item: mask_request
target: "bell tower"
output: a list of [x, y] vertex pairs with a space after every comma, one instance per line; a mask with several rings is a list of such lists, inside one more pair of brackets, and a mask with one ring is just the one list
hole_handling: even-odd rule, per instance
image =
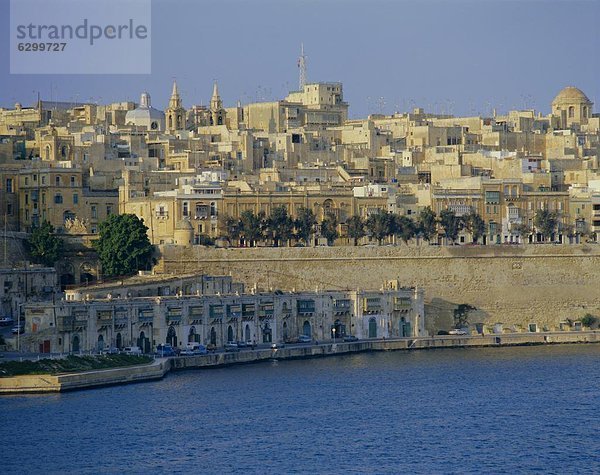
[[181, 97], [180, 97], [176, 81], [174, 81], [173, 86], [172, 93], [170, 98], [168, 107], [165, 112], [167, 125], [167, 131], [170, 133], [185, 129], [186, 116], [186, 112], [182, 105]]
[[210, 125], [225, 125], [226, 113], [225, 109], [223, 108], [223, 104], [219, 94], [217, 81], [216, 80], [213, 87], [213, 91], [210, 103]]

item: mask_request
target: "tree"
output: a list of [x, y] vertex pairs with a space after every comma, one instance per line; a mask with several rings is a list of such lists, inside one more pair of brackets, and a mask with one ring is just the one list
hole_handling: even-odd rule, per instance
[[581, 318], [581, 322], [583, 326], [588, 327], [592, 327], [598, 320], [596, 317], [589, 313], [588, 313], [583, 317]]
[[405, 244], [416, 235], [417, 227], [415, 223], [412, 219], [407, 216], [403, 215], [397, 216], [396, 214], [395, 218], [394, 233], [403, 240]]
[[472, 310], [476, 310], [476, 308], [468, 304], [461, 304], [453, 311], [454, 324], [454, 328], [464, 328], [468, 327], [469, 323], [469, 314]]
[[280, 242], [285, 242], [289, 240], [293, 232], [293, 221], [289, 215], [285, 206], [278, 206], [272, 210], [271, 214], [268, 219], [266, 225], [270, 235], [272, 237], [275, 247], [278, 247]]
[[150, 242], [147, 235], [148, 228], [135, 214], [124, 214], [120, 215], [110, 215], [107, 220], [101, 223], [99, 227], [99, 238], [92, 243], [100, 258], [104, 274], [108, 276], [118, 276], [127, 275], [141, 269], [148, 269], [152, 262], [153, 247]]
[[255, 245], [256, 241], [261, 240], [263, 236], [262, 223], [262, 214], [256, 215], [252, 210], [246, 210], [241, 213], [239, 225], [240, 229], [240, 236], [244, 238], [245, 244], [251, 247]]
[[348, 237], [354, 239], [354, 246], [358, 246], [358, 240], [365, 236], [365, 225], [361, 217], [355, 214], [346, 221]]
[[437, 220], [436, 215], [430, 207], [428, 207], [421, 211], [418, 220], [418, 232], [422, 235], [425, 240], [429, 242], [432, 238], [436, 236], [437, 232]]
[[323, 220], [321, 224], [321, 235], [327, 239], [327, 242], [330, 247], [339, 236], [337, 228], [337, 218], [332, 214], [328, 214]]
[[537, 210], [535, 214], [534, 221], [534, 225], [537, 230], [545, 239], [549, 239], [551, 237], [555, 230], [558, 222], [556, 213], [551, 212], [547, 210]]
[[221, 235], [228, 241], [230, 245], [233, 244], [233, 241], [238, 241], [240, 236], [241, 228], [240, 221], [230, 216], [221, 216], [219, 220], [220, 231]]
[[54, 228], [48, 221], [44, 221], [40, 227], [35, 227], [26, 243], [26, 247], [30, 255], [33, 262], [47, 266], [53, 266], [62, 256], [64, 248], [64, 241], [54, 234]]
[[366, 220], [365, 225], [371, 236], [377, 240], [380, 245], [385, 238], [393, 233], [393, 218], [391, 214], [382, 210], [378, 210], [377, 212], [370, 215]]
[[295, 222], [296, 234], [298, 238], [304, 241], [307, 246], [309, 244], [310, 236], [314, 233], [314, 229], [317, 222], [314, 212], [310, 209], [305, 207], [300, 207], [298, 210], [298, 216]]
[[453, 211], [449, 209], [443, 209], [440, 214], [440, 223], [444, 229], [444, 233], [447, 238], [453, 241], [455, 241], [461, 228], [461, 219], [455, 215]]
[[525, 223], [515, 225], [510, 229], [513, 230], [521, 236], [522, 238], [527, 236], [531, 233], [531, 229], [529, 225]]
[[477, 212], [472, 212], [463, 217], [465, 227], [471, 234], [473, 238], [473, 242], [477, 242], [480, 237], [484, 235], [485, 231], [485, 222]]

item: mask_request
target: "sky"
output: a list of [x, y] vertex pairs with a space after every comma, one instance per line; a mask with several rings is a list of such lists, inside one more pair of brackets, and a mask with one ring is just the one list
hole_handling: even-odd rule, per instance
[[350, 117], [364, 117], [370, 113], [390, 113], [420, 107], [432, 112], [460, 115], [490, 114], [493, 107], [500, 113], [510, 109], [534, 108], [547, 115], [553, 97], [566, 85], [579, 86], [595, 104], [600, 100], [600, 0], [182, 0], [152, 0], [152, 73], [144, 75], [11, 75], [9, 71], [8, 0], [0, 0], [0, 107], [12, 107], [17, 100], [27, 106], [33, 104], [38, 92], [45, 99], [104, 103], [138, 99], [144, 89], [151, 93], [153, 106], [165, 109], [175, 77], [185, 106], [208, 103], [216, 79], [225, 107], [258, 100], [277, 100], [298, 87], [298, 58], [302, 42], [307, 56], [307, 77], [309, 81], [341, 81], [344, 86], [344, 99], [350, 103]]

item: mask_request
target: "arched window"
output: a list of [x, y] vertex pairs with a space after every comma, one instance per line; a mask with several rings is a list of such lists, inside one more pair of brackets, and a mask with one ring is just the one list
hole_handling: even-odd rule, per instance
[[583, 114], [582, 114], [584, 118], [588, 118], [588, 108], [587, 106], [583, 106]]
[[568, 111], [568, 117], [570, 118], [574, 118], [575, 116], [575, 107], [573, 106], [569, 106]]

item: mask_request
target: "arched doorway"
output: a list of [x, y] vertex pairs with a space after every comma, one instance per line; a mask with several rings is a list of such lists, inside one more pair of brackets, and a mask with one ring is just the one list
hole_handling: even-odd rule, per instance
[[216, 345], [216, 331], [214, 327], [211, 327], [210, 334], [210, 343], [214, 345]]
[[140, 347], [143, 353], [150, 353], [151, 348], [150, 347], [150, 343], [149, 338], [146, 337], [144, 332], [142, 331], [139, 336], [137, 343], [137, 346]]
[[283, 340], [286, 341], [287, 341], [289, 337], [288, 336], [288, 329], [287, 322], [284, 322], [283, 325]]
[[228, 326], [227, 335], [227, 341], [230, 342], [234, 341], [234, 336], [233, 329], [231, 325]]
[[173, 348], [177, 347], [177, 336], [175, 328], [171, 325], [168, 330], [167, 335], [166, 343], [171, 345]]
[[98, 351], [102, 351], [104, 348], [104, 339], [103, 335], [100, 334], [98, 337], [97, 345], [97, 349]]
[[245, 341], [247, 342], [251, 342], [251, 335], [250, 326], [247, 324], [246, 323], [245, 330]]
[[376, 319], [373, 317], [369, 319], [369, 338], [376, 338], [377, 336], [377, 323]]
[[119, 350], [122, 349], [123, 346], [122, 341], [122, 336], [120, 332], [116, 334], [116, 346]]
[[303, 325], [303, 335], [310, 337], [311, 337], [311, 325], [309, 321], [305, 321]]
[[75, 284], [75, 278], [73, 274], [69, 273], [66, 273], [61, 275], [60, 280], [61, 286], [61, 290], [66, 290], [67, 286], [71, 286]]
[[331, 337], [334, 338], [342, 338], [344, 335], [345, 331], [345, 327], [341, 322], [339, 319], [337, 319], [331, 329]]
[[198, 337], [200, 336], [196, 334], [195, 328], [196, 327], [192, 326], [189, 331], [188, 338], [188, 343], [197, 342], [198, 342]]
[[74, 335], [72, 339], [72, 352], [79, 352], [80, 350], [80, 339], [78, 335]]
[[272, 330], [268, 322], [264, 326], [262, 334], [263, 339], [263, 343], [268, 343], [272, 342]]
[[411, 336], [411, 326], [410, 322], [407, 322], [404, 317], [402, 317], [400, 322], [399, 323], [399, 333], [400, 337], [407, 337]]

